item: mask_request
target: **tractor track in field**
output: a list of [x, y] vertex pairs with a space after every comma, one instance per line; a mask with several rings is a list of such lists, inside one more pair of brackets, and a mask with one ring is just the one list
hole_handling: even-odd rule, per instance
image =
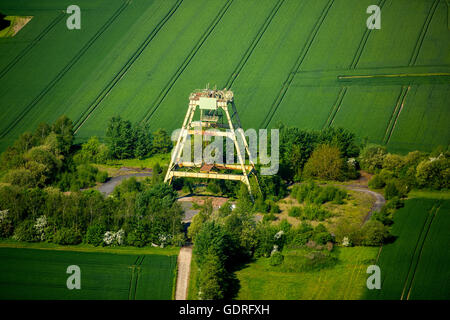
[[148, 35], [138, 48], [135, 50], [131, 56], [122, 67], [114, 76], [109, 82], [105, 88], [98, 94], [96, 98], [84, 112], [80, 116], [74, 123], [74, 132], [76, 133], [84, 124], [88, 120], [90, 116], [97, 108], [103, 101], [128, 71], [134, 63], [141, 55], [155, 37], [180, 6], [183, 0], [178, 0], [170, 9], [162, 19]]
[[226, 13], [234, 0], [228, 0], [221, 8], [213, 20], [192, 49], [172, 76], [166, 85], [158, 96], [151, 109], [145, 115], [141, 123], [147, 123], [158, 109], [176, 82], [198, 52], [209, 36]]
[[314, 26], [309, 35], [306, 43], [296, 60], [294, 65], [291, 69], [278, 94], [268, 112], [266, 116], [259, 127], [263, 128], [267, 128], [271, 121], [278, 108], [286, 94], [295, 76], [299, 71], [301, 66], [315, 39], [320, 29], [330, 10], [334, 3], [334, 0], [329, 0], [322, 11], [321, 15], [317, 20]]
[[265, 33], [265, 32], [275, 16], [285, 1], [286, 0], [279, 0], [272, 9], [269, 15], [264, 22], [258, 31], [257, 35], [256, 35], [251, 44], [247, 49], [243, 56], [234, 70], [228, 79], [224, 87], [230, 89], [234, 82], [252, 54], [254, 50]]
[[4, 69], [0, 71], [0, 79], [6, 74], [37, 44], [41, 39], [47, 35], [54, 26], [59, 23], [65, 15], [65, 14], [66, 13], [62, 12], [54, 18], [43, 30], [42, 32], [38, 34], [38, 36], [34, 39], [7, 65]]
[[[403, 109], [406, 97], [410, 90], [411, 84], [407, 86], [405, 84], [402, 88], [391, 118], [387, 126], [383, 140], [383, 144], [386, 145], [390, 142], [390, 139], [394, 131], [401, 112]], [[440, 0], [436, 0], [431, 6], [421, 30], [408, 65], [409, 67], [414, 66], [417, 61], [418, 56], [430, 24], [440, 2]]]
[[[343, 100], [347, 92], [348, 87], [343, 87], [340, 91], [338, 95], [337, 99], [330, 112], [330, 114], [326, 122], [322, 128], [330, 127], [333, 123], [336, 116], [340, 109]], [[372, 30], [366, 28], [364, 33], [361, 39], [352, 61], [351, 65], [349, 66], [349, 70], [356, 69], [358, 63], [361, 57], [369, 37]], [[387, 0], [381, 0], [378, 4], [381, 10]]]
[[395, 128], [399, 117], [403, 109], [406, 98], [408, 93], [409, 93], [411, 86], [402, 86], [402, 88], [399, 96], [397, 100], [396, 106], [386, 129], [384, 139], [383, 137], [383, 142], [384, 144], [388, 144]]
[[131, 267], [132, 271], [130, 279], [129, 293], [128, 298], [130, 300], [136, 300], [136, 293], [138, 284], [140, 269], [141, 271], [141, 266], [145, 256], [138, 256], [134, 263]]
[[336, 100], [335, 103], [331, 109], [330, 114], [322, 128], [326, 128], [330, 127], [333, 123], [336, 116], [341, 107], [342, 102], [345, 96], [348, 89], [347, 87], [343, 87], [340, 91]]
[[[417, 267], [419, 263], [421, 255], [422, 255], [423, 247], [425, 243], [430, 229], [436, 215], [440, 208], [441, 204], [440, 201], [438, 204], [432, 207], [428, 213], [428, 217], [425, 221], [415, 246], [408, 271], [405, 282], [400, 299], [402, 301], [407, 290], [408, 292], [406, 299], [408, 299]], [[409, 278], [411, 273], [411, 279]]]
[[[368, 28], [366, 28], [362, 38], [356, 52], [354, 57], [350, 66], [350, 69], [356, 69], [357, 65], [358, 64], [363, 52], [367, 42], [372, 30]], [[380, 0], [379, 4], [378, 2], [378, 7], [379, 7], [381, 11], [383, 7], [386, 2], [386, 0]]]
[[80, 59], [87, 51], [116, 19], [124, 10], [129, 4], [129, 0], [123, 3], [97, 32], [86, 43], [75, 55], [69, 62], [43, 90], [30, 102], [13, 122], [9, 124], [7, 128], [0, 134], [0, 138], [2, 138], [12, 130], [16, 126], [18, 122], [22, 120], [41, 100], [65, 75]]
[[421, 32], [416, 43], [414, 50], [409, 63], [409, 66], [413, 66], [416, 62], [425, 37], [428, 30], [430, 24], [435, 13], [440, 2], [440, 0], [435, 0], [435, 1], [430, 8], [429, 12], [423, 26], [422, 27]]

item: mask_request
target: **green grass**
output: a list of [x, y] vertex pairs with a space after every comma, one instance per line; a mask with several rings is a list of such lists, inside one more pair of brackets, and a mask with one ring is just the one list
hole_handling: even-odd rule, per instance
[[[444, 1], [402, 0], [319, 0], [262, 0], [256, 5], [246, 0], [137, 0], [131, 1], [113, 0], [109, 2], [81, 0], [78, 5], [84, 9], [81, 30], [70, 31], [65, 26], [64, 2], [53, 0], [16, 4], [15, 0], [0, 0], [0, 11], [10, 16], [32, 15], [33, 19], [14, 38], [0, 38], [0, 101], [4, 111], [0, 115], [0, 150], [11, 144], [17, 136], [44, 121], [51, 122], [64, 113], [76, 122], [76, 142], [82, 142], [94, 135], [104, 138], [106, 123], [115, 114], [135, 122], [148, 122], [152, 129], [162, 127], [170, 131], [180, 126], [186, 111], [189, 92], [206, 85], [231, 86], [244, 128], [272, 127], [279, 121], [306, 129], [318, 129], [329, 126], [343, 126], [355, 132], [360, 139], [368, 138], [369, 142], [386, 143], [390, 151], [405, 152], [416, 149], [428, 151], [437, 145], [449, 145], [448, 77], [409, 77], [345, 79], [337, 77], [359, 75], [449, 73], [450, 58], [447, 53], [450, 45], [447, 18], [447, 5]], [[366, 28], [366, 7], [371, 4], [382, 4], [382, 28], [370, 31]], [[410, 86], [402, 109], [398, 108], [400, 92]]]
[[106, 164], [98, 166], [102, 167], [106, 167], [117, 168], [123, 167], [144, 168], [151, 168], [158, 163], [162, 166], [167, 163], [170, 159], [170, 153], [165, 154], [158, 154], [148, 158], [144, 159], [132, 159], [112, 160], [108, 160]]
[[405, 207], [395, 213], [392, 234], [397, 237], [394, 242], [383, 246], [377, 263], [381, 270], [381, 290], [366, 290], [365, 299], [390, 299], [394, 300], [403, 299], [448, 299], [450, 290], [448, 267], [448, 262], [450, 258], [450, 252], [447, 245], [448, 241], [448, 231], [450, 226], [449, 211], [449, 201], [430, 198], [413, 198], [405, 202]]
[[198, 296], [197, 287], [196, 289], [196, 284], [199, 272], [194, 256], [192, 256], [190, 269], [189, 282], [188, 292], [187, 296], [187, 300], [197, 300]]
[[319, 271], [301, 272], [278, 272], [269, 267], [267, 258], [260, 258], [243, 269], [237, 272], [237, 276], [240, 282], [241, 287], [237, 298], [245, 300], [259, 299], [264, 300], [274, 299], [279, 300], [283, 300], [340, 299], [360, 299], [363, 295], [367, 277], [366, 272], [367, 266], [374, 262], [379, 248], [367, 247], [354, 247], [352, 248], [335, 248], [339, 261], [337, 265]]
[[[112, 250], [103, 249], [103, 251], [87, 248], [59, 248], [44, 246], [39, 249], [8, 247], [3, 242], [0, 246], [0, 257], [2, 262], [0, 266], [0, 299], [7, 299], [119, 299], [146, 299], [167, 300], [171, 299], [173, 294], [176, 263], [176, 252], [162, 250], [159, 255], [157, 250], [144, 249], [140, 251], [127, 248]], [[66, 270], [69, 265], [78, 265], [81, 270], [81, 290], [69, 290], [66, 286], [67, 277]]]

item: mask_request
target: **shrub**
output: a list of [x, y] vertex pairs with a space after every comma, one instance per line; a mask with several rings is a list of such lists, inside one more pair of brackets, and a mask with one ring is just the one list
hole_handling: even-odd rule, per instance
[[322, 208], [318, 205], [313, 204], [309, 204], [305, 206], [303, 211], [302, 218], [308, 220], [315, 220], [322, 221], [331, 216], [331, 213], [325, 209]]
[[274, 203], [270, 206], [270, 212], [271, 214], [275, 213], [276, 214], [281, 212], [281, 211], [278, 205]]
[[388, 200], [399, 196], [399, 191], [396, 186], [394, 182], [391, 181], [386, 184], [386, 187], [384, 191], [385, 198]]
[[280, 253], [282, 252], [277, 251], [272, 254], [269, 260], [269, 264], [272, 266], [277, 266], [282, 264], [284, 260], [284, 256]]
[[258, 212], [265, 213], [269, 211], [269, 205], [260, 197], [256, 199], [255, 204], [255, 211]]
[[140, 225], [133, 230], [133, 231], [128, 234], [126, 240], [127, 244], [132, 246], [141, 247], [145, 246], [148, 242], [148, 235], [147, 237], [148, 232], [144, 226]]
[[1, 211], [0, 209], [0, 238], [6, 238], [10, 237], [13, 233], [13, 226], [9, 212], [9, 210], [5, 210]]
[[62, 245], [75, 245], [81, 243], [82, 239], [81, 233], [79, 231], [72, 228], [67, 228], [63, 227], [59, 229], [58, 229], [54, 235], [53, 238], [53, 242]]
[[341, 189], [337, 189], [336, 193], [335, 194], [333, 199], [333, 203], [338, 204], [343, 204], [345, 199], [347, 198], [347, 193], [346, 191]]
[[98, 171], [96, 175], [96, 179], [95, 177], [96, 182], [103, 183], [107, 180], [108, 176], [108, 173], [104, 171]]
[[102, 225], [98, 224], [94, 224], [94, 225], [89, 226], [86, 233], [86, 242], [89, 244], [93, 244], [94, 246], [98, 246], [102, 244], [103, 242], [103, 237], [105, 233], [105, 227]]
[[363, 226], [361, 230], [363, 237], [362, 244], [368, 246], [378, 246], [383, 244], [384, 240], [389, 237], [389, 233], [388, 228], [378, 221], [370, 220]]
[[34, 242], [39, 241], [39, 239], [34, 226], [35, 222], [33, 220], [29, 219], [21, 222], [15, 230], [14, 233], [13, 238], [16, 240], [21, 241]]
[[301, 217], [302, 213], [301, 207], [295, 206], [293, 207], [291, 207], [288, 212], [288, 215], [292, 217]]
[[384, 187], [385, 186], [385, 182], [384, 181], [381, 177], [380, 175], [376, 174], [371, 179], [368, 184], [369, 187], [375, 189], [380, 189]]
[[321, 233], [316, 233], [313, 238], [316, 243], [319, 244], [323, 245], [327, 243], [328, 242], [333, 242], [333, 238], [331, 234], [328, 232], [319, 232]]
[[273, 213], [270, 213], [265, 215], [264, 214], [263, 221], [273, 221], [277, 219], [275, 215]]
[[286, 219], [283, 219], [280, 224], [279, 226], [280, 230], [281, 230], [285, 233], [288, 233], [292, 226]]

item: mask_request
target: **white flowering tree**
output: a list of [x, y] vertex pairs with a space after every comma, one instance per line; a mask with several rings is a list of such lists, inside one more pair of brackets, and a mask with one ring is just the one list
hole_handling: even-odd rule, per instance
[[42, 215], [37, 218], [35, 223], [34, 226], [37, 235], [40, 240], [41, 241], [45, 241], [46, 237], [45, 232], [45, 228], [47, 227], [48, 223], [46, 215]]
[[120, 229], [119, 231], [115, 232], [109, 231], [105, 232], [103, 239], [104, 244], [108, 246], [113, 245], [122, 245], [124, 240], [124, 236], [125, 236], [124, 230]]

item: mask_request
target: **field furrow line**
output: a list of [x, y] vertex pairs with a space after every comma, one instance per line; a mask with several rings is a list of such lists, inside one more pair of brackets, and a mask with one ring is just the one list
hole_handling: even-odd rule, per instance
[[184, 0], [178, 0], [171, 8], [166, 14], [163, 18], [155, 27], [137, 49], [135, 50], [131, 56], [109, 82], [103, 90], [99, 93], [94, 101], [80, 116], [74, 123], [74, 132], [77, 133], [77, 132], [89, 118], [90, 116], [101, 103], [109, 94], [117, 84], [121, 80], [131, 67], [166, 23], [173, 15], [177, 10], [183, 1]]
[[394, 121], [392, 126], [390, 130], [385, 144], [389, 143], [391, 137], [394, 131], [398, 120], [403, 109], [406, 98], [408, 93], [409, 93], [411, 86], [408, 86], [407, 89], [404, 94], [402, 99], [401, 104], [397, 113], [395, 117], [395, 121]]
[[146, 256], [141, 256], [138, 260], [138, 261], [136, 265], [136, 274], [135, 278], [134, 289], [132, 292], [132, 300], [136, 300], [136, 294], [139, 281], [139, 275], [141, 271], [141, 266], [143, 261], [145, 257]]
[[417, 260], [414, 267], [412, 277], [409, 286], [408, 293], [406, 299], [407, 300], [409, 300], [410, 295], [414, 281], [416, 273], [416, 271], [422, 256], [424, 246], [428, 236], [429, 231], [431, 228], [433, 221], [434, 223], [435, 218], [439, 211], [441, 206], [441, 204], [440, 203], [434, 212], [432, 216], [431, 221], [429, 225], [423, 240], [422, 243]]
[[227, 1], [217, 14], [213, 20], [192, 49], [181, 64], [158, 96], [154, 103], [154, 107], [150, 109], [144, 117], [142, 123], [148, 122], [153, 115], [158, 109], [171, 89], [189, 64], [203, 45], [222, 18], [228, 10], [234, 0], [227, 0]]
[[307, 41], [300, 54], [296, 60], [294, 65], [283, 84], [279, 92], [262, 123], [261, 122], [260, 128], [266, 128], [270, 123], [272, 119], [288, 90], [296, 74], [299, 72], [301, 65], [305, 58], [308, 52], [318, 33], [318, 32], [334, 2], [334, 0], [329, 0], [322, 11], [321, 15], [312, 29]]
[[416, 62], [421, 48], [426, 34], [428, 30], [430, 24], [438, 6], [440, 0], [435, 0], [431, 7], [423, 26], [422, 27], [421, 32], [416, 43], [414, 50], [409, 63], [409, 66], [413, 66]]
[[7, 65], [4, 69], [0, 71], [0, 79], [12, 68], [31, 50], [52, 28], [65, 16], [65, 12], [61, 12], [57, 17], [50, 22], [50, 24], [46, 26], [40, 34], [34, 39]]
[[[350, 69], [355, 69], [362, 55], [362, 54], [367, 42], [372, 30], [366, 27], [365, 31], [356, 52], [354, 57], [350, 66]], [[386, 1], [387, 0], [381, 0], [378, 5], [381, 11]]]
[[340, 109], [341, 105], [346, 93], [348, 88], [347, 87], [343, 87], [340, 91], [336, 100], [334, 104], [331, 109], [330, 114], [325, 123], [322, 129], [324, 129], [331, 126], [332, 122], [333, 123], [336, 116], [336, 115]]
[[56, 76], [23, 110], [16, 119], [14, 119], [4, 131], [0, 134], [0, 138], [2, 138], [11, 131], [24, 116], [37, 105], [42, 98], [55, 86], [57, 82], [61, 80], [64, 76], [79, 60], [83, 55], [93, 44], [104, 32], [115, 20], [123, 11], [129, 2], [127, 1], [120, 6], [108, 20], [95, 34], [75, 55], [69, 62]]
[[393, 110], [390, 118], [388, 123], [386, 127], [385, 133], [383, 138], [383, 142], [385, 145], [388, 138], [390, 132], [394, 122], [396, 118], [396, 114], [397, 114], [401, 104], [401, 102], [406, 91], [407, 86], [402, 86], [396, 102], [394, 110]]
[[403, 300], [406, 290], [411, 287], [410, 274], [413, 276], [415, 272], [416, 267], [421, 254], [422, 248], [430, 228], [432, 222], [441, 203], [436, 204], [438, 205], [433, 206], [429, 212], [428, 211], [428, 216], [421, 230], [413, 252], [404, 285], [400, 300]]
[[247, 49], [243, 56], [234, 70], [228, 79], [224, 87], [230, 89], [251, 55], [267, 29], [270, 24], [284, 2], [286, 0], [279, 0], [275, 5], [267, 18], [263, 24], [260, 28], [257, 34], [253, 40], [251, 44]]

